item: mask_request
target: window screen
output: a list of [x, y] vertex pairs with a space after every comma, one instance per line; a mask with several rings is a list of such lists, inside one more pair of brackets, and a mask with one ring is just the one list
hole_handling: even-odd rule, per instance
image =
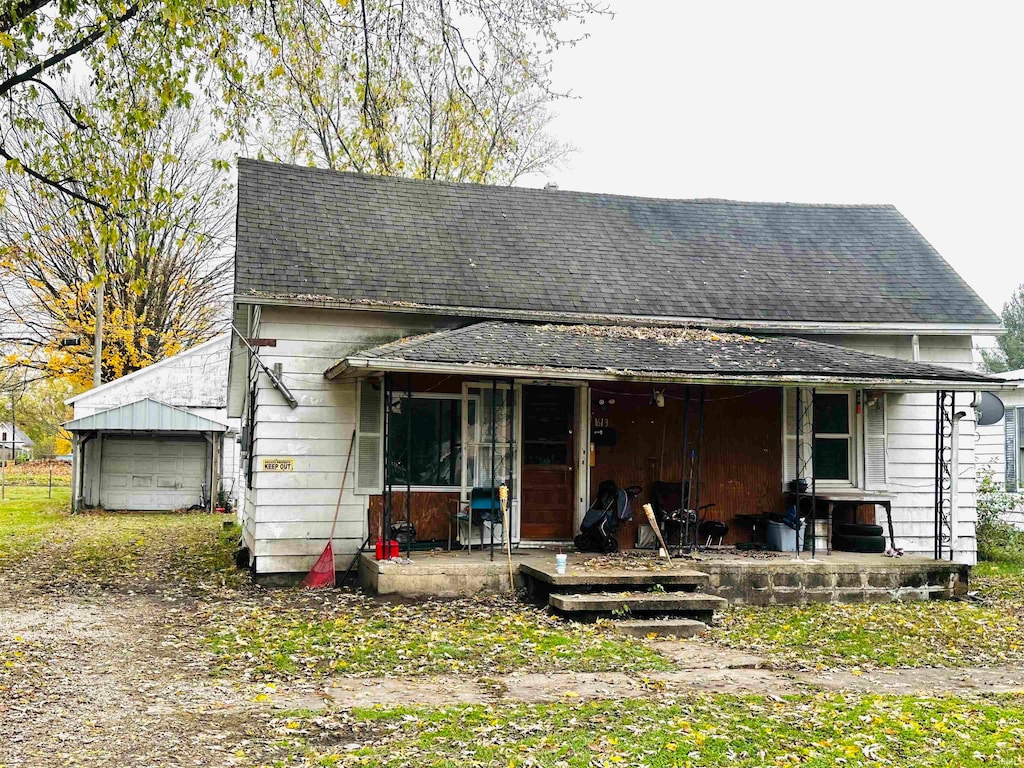
[[437, 398], [418, 398], [414, 395], [412, 399], [404, 397], [396, 401], [389, 418], [389, 457], [391, 476], [396, 485], [410, 483], [415, 486], [456, 487], [461, 486], [461, 401], [457, 399]]
[[850, 480], [850, 411], [848, 394], [828, 394], [818, 393], [815, 398], [814, 417], [815, 441], [813, 455], [815, 477], [819, 480]]

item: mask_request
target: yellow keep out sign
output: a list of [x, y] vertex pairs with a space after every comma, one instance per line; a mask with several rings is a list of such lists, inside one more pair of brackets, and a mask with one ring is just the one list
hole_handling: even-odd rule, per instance
[[295, 461], [293, 458], [262, 458], [262, 470], [273, 472], [289, 472], [294, 471]]

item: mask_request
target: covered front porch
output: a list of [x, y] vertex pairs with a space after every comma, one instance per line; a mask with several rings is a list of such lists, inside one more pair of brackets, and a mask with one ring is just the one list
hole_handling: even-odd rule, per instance
[[[975, 390], [992, 382], [979, 374], [869, 354], [802, 339], [751, 336], [687, 329], [484, 322], [462, 329], [426, 334], [353, 354], [327, 371], [328, 378], [359, 378], [359, 446], [376, 443], [381, 463], [369, 464], [361, 450], [358, 486], [368, 489], [368, 543], [390, 531], [412, 564], [490, 562], [492, 537], [497, 564], [508, 536], [516, 559], [533, 557], [528, 548], [556, 546], [567, 552], [605, 482], [630, 491], [629, 514], [612, 516], [611, 542], [594, 549], [657, 552], [663, 542], [669, 554], [724, 559], [722, 569], [757, 576], [788, 570], [750, 558], [767, 546], [766, 528], [794, 515], [806, 522], [802, 546], [785, 557], [798, 562], [798, 581], [777, 591], [813, 599], [828, 592], [836, 599], [842, 568], [869, 575], [878, 563], [877, 589], [900, 590], [909, 558], [882, 558], [882, 550], [899, 551], [891, 518], [899, 515], [898, 495], [886, 489], [887, 396], [930, 396], [935, 445], [922, 459], [935, 473], [932, 561], [953, 559], [956, 523], [957, 408], [969, 407]], [[417, 552], [482, 547], [485, 553], [424, 560]], [[946, 591], [953, 566], [924, 579], [923, 586]], [[364, 572], [381, 574], [392, 567], [363, 557]], [[443, 570], [434, 574], [439, 594], [445, 578], [460, 578]], [[643, 509], [649, 503], [656, 516], [653, 527]]]

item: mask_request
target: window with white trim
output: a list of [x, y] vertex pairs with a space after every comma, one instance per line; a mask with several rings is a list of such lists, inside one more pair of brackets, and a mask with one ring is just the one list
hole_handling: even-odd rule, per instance
[[853, 447], [854, 424], [852, 402], [853, 394], [849, 392], [817, 392], [814, 402], [814, 431], [813, 460], [814, 474], [817, 481], [831, 481], [852, 482], [855, 478], [854, 468], [855, 454]]
[[[810, 419], [811, 389], [802, 389], [802, 404], [805, 409], [801, 423], [802, 434], [799, 440], [803, 457], [813, 457], [813, 467], [800, 478], [810, 482], [812, 473], [819, 484], [857, 485], [857, 420], [854, 414], [854, 391], [819, 391], [815, 394], [813, 452]], [[797, 476], [797, 389], [786, 389], [784, 399], [784, 482], [788, 483]]]

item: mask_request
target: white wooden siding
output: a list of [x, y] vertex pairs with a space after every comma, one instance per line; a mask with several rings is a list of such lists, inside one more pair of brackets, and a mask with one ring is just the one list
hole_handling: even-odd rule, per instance
[[[887, 398], [887, 448], [888, 492], [896, 494], [893, 504], [893, 519], [897, 545], [908, 553], [930, 556], [934, 550], [934, 493], [935, 393], [888, 393]], [[976, 543], [974, 528], [976, 520], [975, 451], [977, 441], [974, 410], [970, 407], [972, 393], [957, 393], [956, 409], [967, 413], [960, 423], [958, 511], [953, 555], [957, 561], [972, 564], [976, 561]], [[974, 370], [973, 340], [970, 336], [920, 336], [919, 341], [920, 361]], [[914, 358], [911, 336], [817, 336], [813, 338], [866, 352], [910, 359]], [[879, 510], [879, 522], [885, 514]]]
[[[284, 380], [300, 405], [290, 409], [264, 374], [254, 375], [256, 391], [253, 483], [246, 496], [243, 533], [260, 573], [307, 571], [325, 546], [356, 415], [356, 381], [350, 380], [332, 382], [323, 377], [324, 370], [350, 352], [409, 335], [457, 325], [451, 318], [356, 311], [264, 307], [252, 317], [251, 335], [277, 340], [276, 346], [260, 348], [261, 358], [269, 365], [282, 363]], [[887, 399], [887, 446], [888, 489], [898, 495], [892, 505], [897, 544], [909, 553], [929, 555], [933, 552], [934, 432], [935, 394], [888, 394]], [[961, 423], [959, 498], [955, 548], [956, 560], [973, 564], [975, 557], [975, 446], [977, 439], [969, 393], [958, 396], [958, 408], [969, 412]], [[338, 567], [344, 567], [365, 536], [368, 496], [356, 493], [354, 477], [350, 476], [341, 505], [334, 543]], [[920, 360], [966, 368], [973, 366], [972, 339], [965, 337], [920, 337]], [[821, 340], [869, 352], [912, 359], [911, 337], [815, 336]], [[265, 473], [259, 469], [262, 457], [295, 457], [294, 473]]]
[[[995, 424], [977, 427], [976, 457], [979, 471], [984, 470], [991, 471], [994, 482], [1005, 488], [1006, 474], [1006, 435], [1005, 418]], [[1016, 391], [1000, 392], [999, 396], [1007, 409], [1024, 407], [1024, 386]], [[1011, 511], [1004, 515], [1003, 519], [1020, 528], [1024, 528], [1024, 511]]]
[[[300, 405], [291, 409], [262, 372], [257, 378], [255, 429], [253, 435], [253, 480], [249, 499], [251, 510], [246, 513], [247, 543], [256, 559], [257, 573], [308, 571], [326, 545], [356, 417], [356, 380], [328, 381], [323, 371], [351, 352], [413, 334], [458, 325], [456, 321], [428, 316], [356, 311], [262, 307], [258, 320], [258, 337], [276, 340], [276, 346], [260, 348], [260, 357], [269, 367], [280, 362], [284, 381]], [[334, 539], [337, 567], [344, 568], [366, 536], [368, 495], [356, 493], [353, 456]], [[294, 472], [262, 472], [261, 459], [265, 457], [291, 457], [296, 460]]]

